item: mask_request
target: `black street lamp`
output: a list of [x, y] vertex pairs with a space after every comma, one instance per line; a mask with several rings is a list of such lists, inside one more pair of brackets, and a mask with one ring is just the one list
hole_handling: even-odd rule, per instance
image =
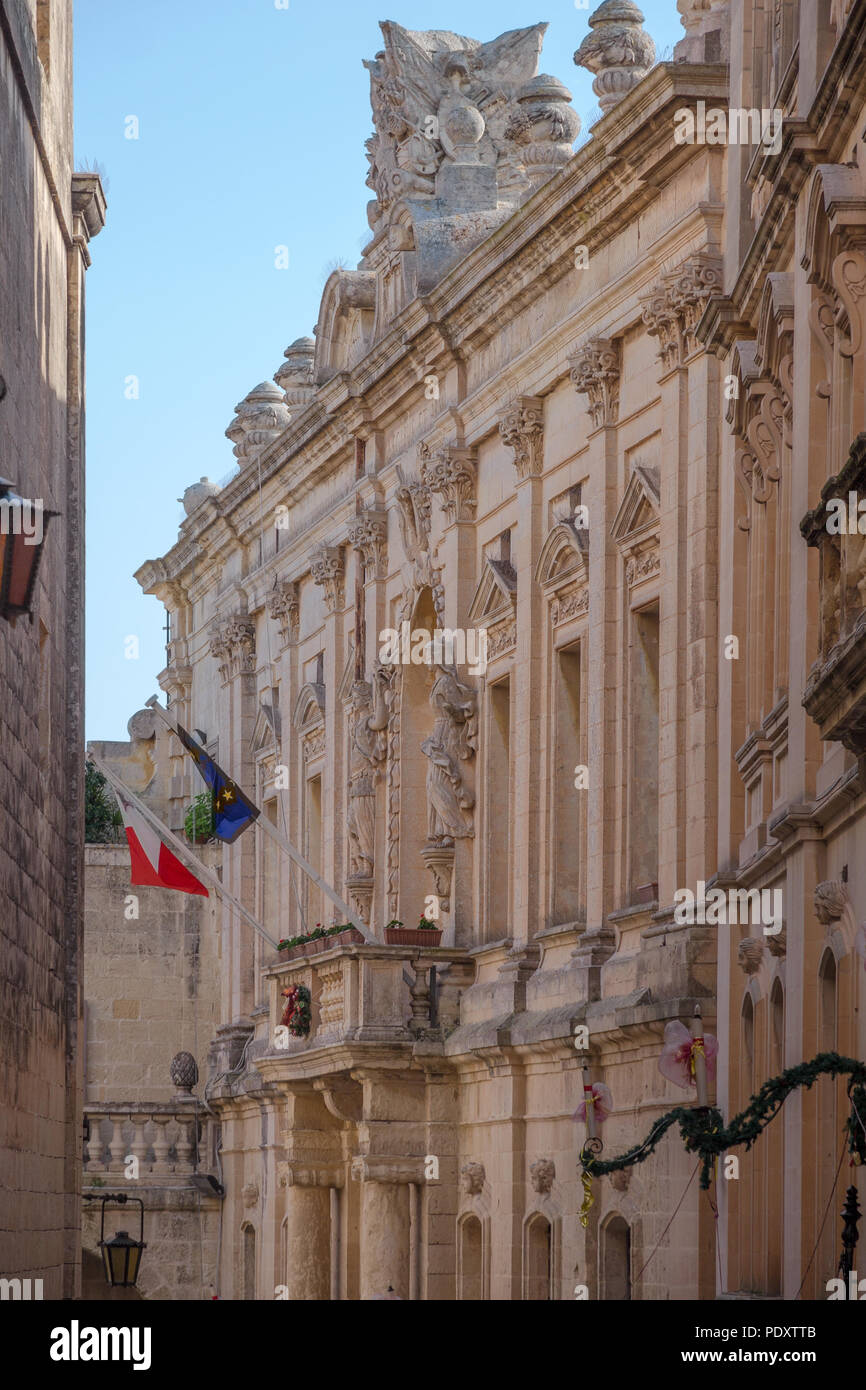
[[[131, 1287], [136, 1285], [142, 1254], [147, 1245], [143, 1242], [143, 1202], [139, 1199], [122, 1194], [108, 1194], [102, 1198], [101, 1238], [99, 1243], [106, 1280], [111, 1287]], [[126, 1231], [118, 1231], [112, 1240], [106, 1242], [104, 1235], [105, 1207], [108, 1202], [124, 1205], [129, 1201], [137, 1202], [141, 1209], [139, 1241], [133, 1240]], [[84, 1194], [87, 1200], [92, 1200], [97, 1194]]]
[[[41, 502], [27, 502], [15, 493], [9, 480], [0, 477], [0, 616], [14, 625], [19, 617], [29, 614], [32, 622], [31, 604], [35, 583], [44, 546], [45, 532], [50, 518], [56, 514], [44, 509]], [[30, 508], [31, 528], [25, 529], [25, 511]], [[33, 524], [38, 516], [40, 523], [38, 529]]]

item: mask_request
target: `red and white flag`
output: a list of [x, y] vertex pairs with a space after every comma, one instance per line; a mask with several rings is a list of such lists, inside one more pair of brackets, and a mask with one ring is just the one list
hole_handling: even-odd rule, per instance
[[156, 886], [208, 897], [208, 890], [184, 865], [181, 861], [163, 842], [141, 813], [115, 789], [124, 823], [131, 856], [131, 884], [135, 886]]

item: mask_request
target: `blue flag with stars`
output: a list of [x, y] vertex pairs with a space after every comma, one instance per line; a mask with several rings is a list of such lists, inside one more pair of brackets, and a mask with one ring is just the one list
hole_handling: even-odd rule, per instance
[[203, 778], [211, 790], [214, 834], [224, 842], [231, 843], [260, 816], [260, 811], [231, 778], [226, 775], [201, 746], [185, 729], [177, 724], [176, 731], [185, 748], [192, 755]]

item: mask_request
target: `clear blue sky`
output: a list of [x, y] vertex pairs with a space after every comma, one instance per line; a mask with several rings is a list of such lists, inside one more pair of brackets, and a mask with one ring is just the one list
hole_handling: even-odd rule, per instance
[[[548, 20], [541, 67], [567, 83], [583, 121], [597, 106], [589, 73], [573, 66], [573, 53], [586, 33], [589, 10], [566, 0], [433, 1], [293, 0], [282, 10], [273, 0], [75, 0], [76, 168], [98, 163], [108, 178], [108, 222], [93, 247], [87, 285], [87, 738], [123, 739], [128, 719], [157, 688], [155, 676], [164, 666], [163, 607], [142, 593], [131, 575], [143, 561], [162, 554], [174, 543], [182, 511], [176, 499], [203, 474], [220, 481], [236, 462], [224, 433], [237, 402], [259, 381], [272, 378], [290, 341], [313, 330], [324, 280], [337, 260], [354, 267], [368, 238], [365, 139], [372, 133], [368, 74], [361, 63], [382, 48], [378, 20], [392, 19], [411, 29], [447, 28], [485, 42], [510, 29]], [[661, 53], [683, 35], [674, 0], [645, 0], [646, 26]], [[274, 247], [289, 246], [289, 270], [276, 270]], [[139, 139], [124, 138], [129, 116], [138, 117]], [[125, 382], [139, 378], [139, 400], [125, 398]], [[124, 656], [129, 636], [139, 638], [139, 659]]]

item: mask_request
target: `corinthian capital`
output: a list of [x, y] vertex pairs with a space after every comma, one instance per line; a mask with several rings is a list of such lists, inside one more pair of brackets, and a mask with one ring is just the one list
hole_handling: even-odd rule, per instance
[[284, 644], [297, 639], [299, 627], [299, 586], [297, 582], [282, 581], [276, 584], [268, 600], [268, 609], [270, 616], [278, 620], [280, 628], [280, 635]]
[[255, 623], [252, 617], [245, 615], [233, 615], [216, 622], [210, 631], [210, 653], [217, 658], [221, 678], [224, 684], [239, 674], [255, 674], [256, 642]]
[[578, 348], [569, 358], [570, 377], [577, 391], [588, 396], [588, 409], [595, 427], [616, 424], [618, 417], [619, 403], [620, 349], [619, 340], [598, 337], [589, 340]]
[[374, 573], [378, 578], [384, 571], [387, 555], [387, 513], [374, 509], [367, 509], [359, 514], [350, 525], [348, 535], [351, 546], [360, 553], [364, 566], [372, 568]]
[[476, 451], [453, 444], [445, 445], [431, 451], [429, 447], [422, 443], [418, 450], [422, 482], [428, 486], [431, 492], [439, 494], [442, 499], [442, 504], [448, 523], [473, 519], [476, 506]]
[[311, 560], [310, 571], [315, 583], [323, 588], [326, 604], [329, 612], [334, 612], [344, 604], [344, 586], [345, 568], [341, 547], [324, 545], [315, 551]]
[[504, 443], [514, 451], [514, 462], [520, 479], [541, 474], [543, 466], [544, 415], [542, 399], [530, 396], [519, 396], [508, 404], [499, 421], [499, 430]]

